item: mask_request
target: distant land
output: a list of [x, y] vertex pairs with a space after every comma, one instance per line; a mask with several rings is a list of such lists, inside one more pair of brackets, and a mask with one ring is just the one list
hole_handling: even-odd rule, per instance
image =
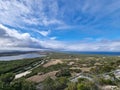
[[6, 52], [8, 51], [4, 52], [0, 52], [0, 57], [3, 56], [12, 56], [24, 54], [34, 53], [38, 53], [42, 55], [44, 55], [51, 52], [59, 52], [57, 53], [61, 52], [65, 53], [78, 54], [83, 54], [87, 55], [85, 54], [90, 55], [102, 55], [115, 56], [120, 56], [120, 52], [116, 52], [102, 51], [54, 51], [50, 50], [52, 51], [48, 50], [50, 51], [10, 51]]

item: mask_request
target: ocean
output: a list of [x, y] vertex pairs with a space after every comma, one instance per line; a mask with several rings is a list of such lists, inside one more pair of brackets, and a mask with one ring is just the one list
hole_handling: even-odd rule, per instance
[[102, 55], [115, 56], [120, 56], [120, 52], [97, 52], [89, 51], [85, 51], [77, 52], [73, 51], [68, 53], [81, 54], [94, 55]]

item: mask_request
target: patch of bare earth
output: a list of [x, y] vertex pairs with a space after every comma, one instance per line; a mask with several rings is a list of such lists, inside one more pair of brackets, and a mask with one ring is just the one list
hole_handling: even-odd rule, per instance
[[52, 60], [43, 65], [43, 67], [47, 67], [53, 65], [57, 65], [55, 64], [61, 63], [59, 64], [63, 63], [61, 60], [57, 59], [56, 60]]
[[107, 86], [103, 86], [102, 89], [103, 90], [120, 90], [117, 86], [109, 85], [105, 85]]
[[30, 81], [38, 83], [43, 81], [48, 77], [52, 77], [50, 78], [55, 79], [57, 77], [55, 76], [58, 71], [54, 71], [41, 75], [35, 75], [26, 79], [28, 80], [26, 81]]
[[81, 72], [91, 72], [89, 71], [93, 68], [96, 68], [96, 66], [91, 66], [93, 67], [85, 67], [79, 68], [83, 71]]
[[94, 66], [92, 67], [81, 67], [83, 68], [77, 67], [73, 67], [69, 68], [72, 70], [77, 69], [79, 69], [83, 72], [88, 72], [92, 69], [90, 68], [96, 68]]

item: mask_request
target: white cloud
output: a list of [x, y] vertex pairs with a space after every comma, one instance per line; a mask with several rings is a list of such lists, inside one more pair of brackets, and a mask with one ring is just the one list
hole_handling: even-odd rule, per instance
[[39, 45], [38, 40], [32, 37], [31, 36], [29, 33], [21, 33], [14, 29], [11, 29], [2, 25], [1, 23], [0, 26], [0, 33], [1, 31], [0, 36], [0, 47], [32, 47], [30, 48], [34, 47], [38, 47]]
[[43, 36], [45, 36], [45, 37], [49, 35], [51, 31], [50, 30], [46, 31], [38, 30], [37, 32]]
[[[92, 34], [92, 30], [97, 30], [93, 27], [98, 25], [94, 25], [94, 21], [99, 21], [100, 24], [100, 20], [108, 15], [110, 15], [116, 11], [120, 8], [119, 4], [120, 4], [119, 0], [114, 1], [114, 2], [102, 0], [101, 1], [95, 0], [86, 0], [82, 3], [77, 3], [83, 1], [77, 0], [76, 1], [75, 3], [74, 0], [70, 0], [69, 3], [65, 0], [63, 0], [64, 5], [63, 3], [62, 7], [59, 7], [57, 0], [47, 0], [49, 1], [43, 0], [0, 0], [0, 47], [17, 47], [15, 48], [21, 47], [38, 48], [47, 48], [61, 50], [85, 51], [95, 51], [99, 50], [108, 51], [119, 51], [120, 49], [120, 41], [112, 41], [102, 42], [100, 41], [88, 43], [83, 43], [77, 42], [79, 43], [74, 43], [58, 41], [57, 42], [56, 37], [48, 37], [51, 32], [50, 30], [46, 31], [44, 31], [44, 29], [52, 28], [56, 25], [55, 29], [63, 30], [66, 29], [71, 29], [76, 30], [75, 28], [79, 29], [80, 30], [87, 30], [84, 32], [91, 32]], [[49, 38], [49, 40], [39, 40], [34, 37], [32, 37], [29, 33], [31, 31], [31, 27], [32, 28], [36, 29], [33, 27], [42, 28], [43, 26], [43, 30], [40, 30], [36, 32], [40, 33], [43, 36]], [[3, 25], [5, 25], [17, 28], [18, 27], [22, 28], [24, 27], [28, 29], [28, 33], [27, 33], [18, 32], [18, 30], [9, 28], [5, 26]], [[116, 22], [116, 20], [111, 20], [115, 17], [114, 15], [110, 17], [110, 23], [114, 21]], [[82, 23], [82, 22], [87, 24], [82, 25], [84, 26], [78, 24], [79, 22]], [[106, 25], [108, 24], [101, 23], [100, 26]], [[118, 17], [120, 15], [118, 14], [117, 13], [116, 17]], [[76, 5], [75, 8], [71, 6]], [[51, 28], [50, 25], [54, 25]], [[82, 15], [77, 15], [80, 13]], [[76, 12], [78, 13], [76, 16]], [[88, 25], [92, 23], [92, 25]]]
[[1, 15], [0, 21], [2, 24], [13, 25], [17, 25], [21, 23], [20, 19], [21, 20], [22, 20], [21, 17], [23, 15], [29, 14], [30, 12], [29, 8], [27, 8], [23, 3], [19, 3], [17, 0], [11, 1], [13, 0], [0, 0], [0, 17]]
[[53, 40], [57, 39], [57, 37], [50, 37], [51, 40]]
[[[31, 48], [42, 49], [48, 48], [51, 49], [60, 49], [64, 48], [63, 44], [61, 42], [52, 40], [39, 40], [35, 38], [34, 38], [28, 33], [21, 33], [14, 29], [9, 28], [1, 24], [0, 25], [0, 49], [3, 50], [2, 48], [7, 49], [5, 48], [9, 49], [8, 48], [12, 49], [10, 48], [14, 49], [18, 49], [22, 48], [21, 49], [27, 48], [31, 49], [29, 48], [33, 49]], [[43, 34], [46, 35], [48, 34]]]
[[[57, 19], [56, 16], [58, 11], [57, 8], [58, 5], [57, 5], [56, 1], [50, 2], [49, 0], [49, 3], [44, 2], [44, 0], [21, 0], [23, 1], [19, 0], [0, 0], [0, 23], [6, 25], [12, 26], [15, 27], [24, 28], [22, 27], [26, 28], [30, 26], [29, 25], [47, 26], [54, 24], [52, 25], [55, 25], [62, 24], [63, 22]], [[46, 14], [45, 9], [50, 9], [50, 10], [49, 14]]]
[[46, 19], [47, 18], [43, 19], [42, 23], [43, 21], [43, 25], [48, 26], [49, 25], [53, 25], [51, 24], [55, 25], [57, 24], [61, 25], [65, 24], [61, 21], [56, 19], [48, 20]]
[[67, 41], [67, 43], [55, 40], [57, 38], [55, 37], [51, 37], [51, 39], [47, 40], [41, 40], [34, 38], [28, 33], [21, 33], [14, 29], [11, 29], [7, 27], [2, 25], [1, 23], [0, 26], [0, 50], [7, 49], [5, 48], [10, 49], [19, 49], [24, 50], [25, 47], [25, 50], [32, 50], [36, 48], [36, 50], [45, 49], [61, 50], [74, 51], [120, 51], [120, 40], [111, 41], [109, 40], [101, 40], [94, 42], [89, 43], [83, 42], [74, 43], [70, 42], [68, 43]]
[[[8, 25], [10, 26], [23, 28], [24, 26], [25, 28], [29, 27], [29, 25], [47, 26], [52, 25], [59, 25], [64, 27], [65, 29], [64, 24], [66, 23], [73, 18], [72, 23], [75, 22], [83, 22], [83, 23], [88, 21], [93, 18], [96, 19], [90, 22], [93, 22], [97, 20], [99, 21], [102, 18], [110, 14], [115, 12], [115, 11], [119, 9], [120, 0], [113, 1], [109, 1], [101, 0], [102, 1], [94, 0], [90, 0], [92, 1], [87, 0], [83, 1], [79, 0], [75, 0], [77, 1], [75, 2], [72, 0], [68, 2], [64, 0], [60, 2], [64, 3], [61, 8], [59, 4], [59, 0], [47, 0], [49, 1], [43, 0], [0, 0], [0, 23], [5, 24], [3, 25]], [[82, 15], [78, 15], [74, 14], [77, 13], [79, 14], [79, 11]], [[71, 7], [74, 5], [75, 5], [75, 7]], [[75, 20], [73, 17], [76, 17]], [[81, 16], [85, 16], [85, 20], [84, 17]], [[68, 16], [69, 15], [71, 16]]]

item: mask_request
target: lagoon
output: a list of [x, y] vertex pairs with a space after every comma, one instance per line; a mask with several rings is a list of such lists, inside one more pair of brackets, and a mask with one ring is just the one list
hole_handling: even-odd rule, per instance
[[0, 57], [0, 61], [9, 61], [14, 60], [27, 59], [41, 57], [46, 55], [41, 55], [37, 53], [30, 53], [28, 54], [22, 54], [18, 55], [6, 56], [2, 56]]

